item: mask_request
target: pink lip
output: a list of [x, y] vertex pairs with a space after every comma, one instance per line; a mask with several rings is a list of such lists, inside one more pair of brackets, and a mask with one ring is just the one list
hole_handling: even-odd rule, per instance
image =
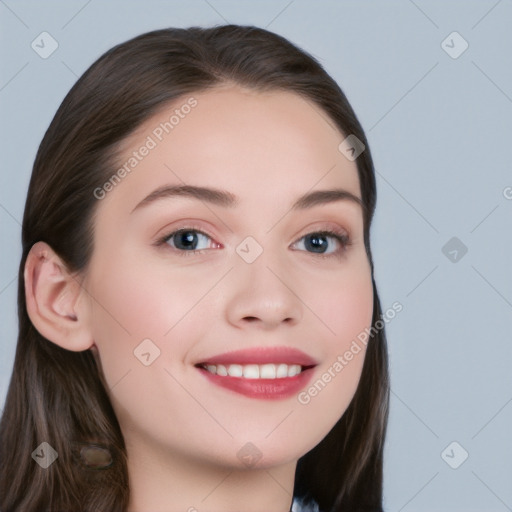
[[[202, 374], [211, 382], [221, 387], [251, 398], [264, 399], [285, 399], [297, 393], [307, 385], [313, 375], [313, 367], [319, 363], [305, 353], [295, 348], [281, 346], [283, 347], [263, 347], [249, 348], [217, 355], [206, 359], [195, 365]], [[269, 379], [249, 379], [241, 377], [221, 376], [209, 372], [203, 367], [208, 364], [216, 365], [222, 364], [227, 366], [231, 364], [269, 364], [267, 363], [286, 364], [291, 365], [296, 364], [303, 367], [301, 373], [293, 377]]]
[[290, 365], [295, 364], [303, 366], [314, 366], [318, 364], [314, 359], [305, 353], [295, 348], [282, 346], [284, 347], [265, 347], [249, 348], [225, 353], [214, 356], [201, 361], [200, 364], [222, 364], [226, 365], [233, 364], [252, 364], [281, 363]]
[[293, 377], [270, 379], [248, 379], [240, 377], [221, 376], [212, 374], [200, 366], [198, 370], [212, 383], [220, 387], [250, 398], [257, 399], [275, 400], [288, 398], [296, 394], [308, 384], [313, 376], [313, 368], [310, 368]]

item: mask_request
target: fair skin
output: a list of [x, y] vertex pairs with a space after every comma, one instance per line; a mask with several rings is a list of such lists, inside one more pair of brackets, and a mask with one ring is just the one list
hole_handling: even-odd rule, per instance
[[[292, 202], [307, 192], [341, 188], [361, 198], [356, 165], [337, 150], [344, 137], [317, 106], [288, 91], [256, 92], [234, 86], [228, 86], [194, 94], [198, 105], [120, 182], [97, 205], [93, 255], [86, 274], [71, 275], [58, 257], [44, 241], [34, 245], [26, 262], [25, 279], [29, 317], [42, 335], [68, 350], [92, 350], [101, 366], [110, 397], [127, 446], [130, 487], [129, 511], [285, 512], [291, 508], [296, 461], [324, 438], [347, 408], [357, 388], [364, 359], [364, 349], [307, 404], [298, 402], [297, 396], [271, 400], [249, 397], [210, 383], [194, 365], [208, 357], [241, 348], [286, 346], [300, 349], [318, 362], [309, 386], [319, 379], [348, 348], [357, 335], [372, 324], [372, 275], [363, 242], [363, 214], [356, 201], [342, 200], [291, 211]], [[223, 189], [239, 197], [237, 206], [225, 207], [185, 196], [162, 199], [133, 210], [139, 202], [159, 186], [185, 184]], [[149, 119], [123, 143], [123, 163], [187, 97]], [[208, 236], [198, 234], [197, 254], [178, 255], [179, 236], [158, 247], [154, 245], [158, 239], [190, 224]], [[307, 247], [305, 235], [333, 228], [350, 235], [351, 243], [345, 250], [332, 236], [324, 239], [330, 257], [324, 258]], [[132, 352], [147, 337], [160, 349], [160, 356], [147, 367]], [[250, 235], [264, 251], [249, 264], [235, 250]], [[249, 468], [236, 453], [250, 441], [262, 456]]]

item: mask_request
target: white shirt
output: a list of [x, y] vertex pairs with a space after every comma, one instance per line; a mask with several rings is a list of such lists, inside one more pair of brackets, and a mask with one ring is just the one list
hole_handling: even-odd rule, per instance
[[318, 505], [313, 501], [307, 502], [309, 503], [304, 503], [304, 501], [298, 498], [294, 498], [292, 504], [291, 512], [320, 512], [319, 509]]

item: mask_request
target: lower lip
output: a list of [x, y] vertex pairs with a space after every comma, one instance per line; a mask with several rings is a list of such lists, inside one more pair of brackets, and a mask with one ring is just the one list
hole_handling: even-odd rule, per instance
[[220, 376], [213, 374], [201, 367], [197, 367], [200, 372], [214, 384], [251, 398], [266, 399], [285, 399], [297, 393], [306, 386], [312, 377], [314, 368], [309, 368], [303, 371], [299, 374], [293, 377], [269, 379], [249, 379], [241, 377]]

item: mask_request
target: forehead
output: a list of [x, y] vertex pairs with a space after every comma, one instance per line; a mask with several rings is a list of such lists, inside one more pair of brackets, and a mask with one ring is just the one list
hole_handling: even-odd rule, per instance
[[140, 200], [156, 188], [166, 184], [199, 185], [230, 190], [246, 203], [261, 207], [262, 194], [272, 201], [288, 202], [313, 188], [342, 187], [360, 198], [359, 183], [356, 164], [343, 156], [337, 148], [345, 137], [319, 106], [295, 93], [280, 90], [261, 92], [234, 86], [224, 86], [219, 88], [183, 96], [147, 120], [121, 144], [117, 167], [125, 167], [124, 177], [107, 198], [112, 207], [131, 211]]

